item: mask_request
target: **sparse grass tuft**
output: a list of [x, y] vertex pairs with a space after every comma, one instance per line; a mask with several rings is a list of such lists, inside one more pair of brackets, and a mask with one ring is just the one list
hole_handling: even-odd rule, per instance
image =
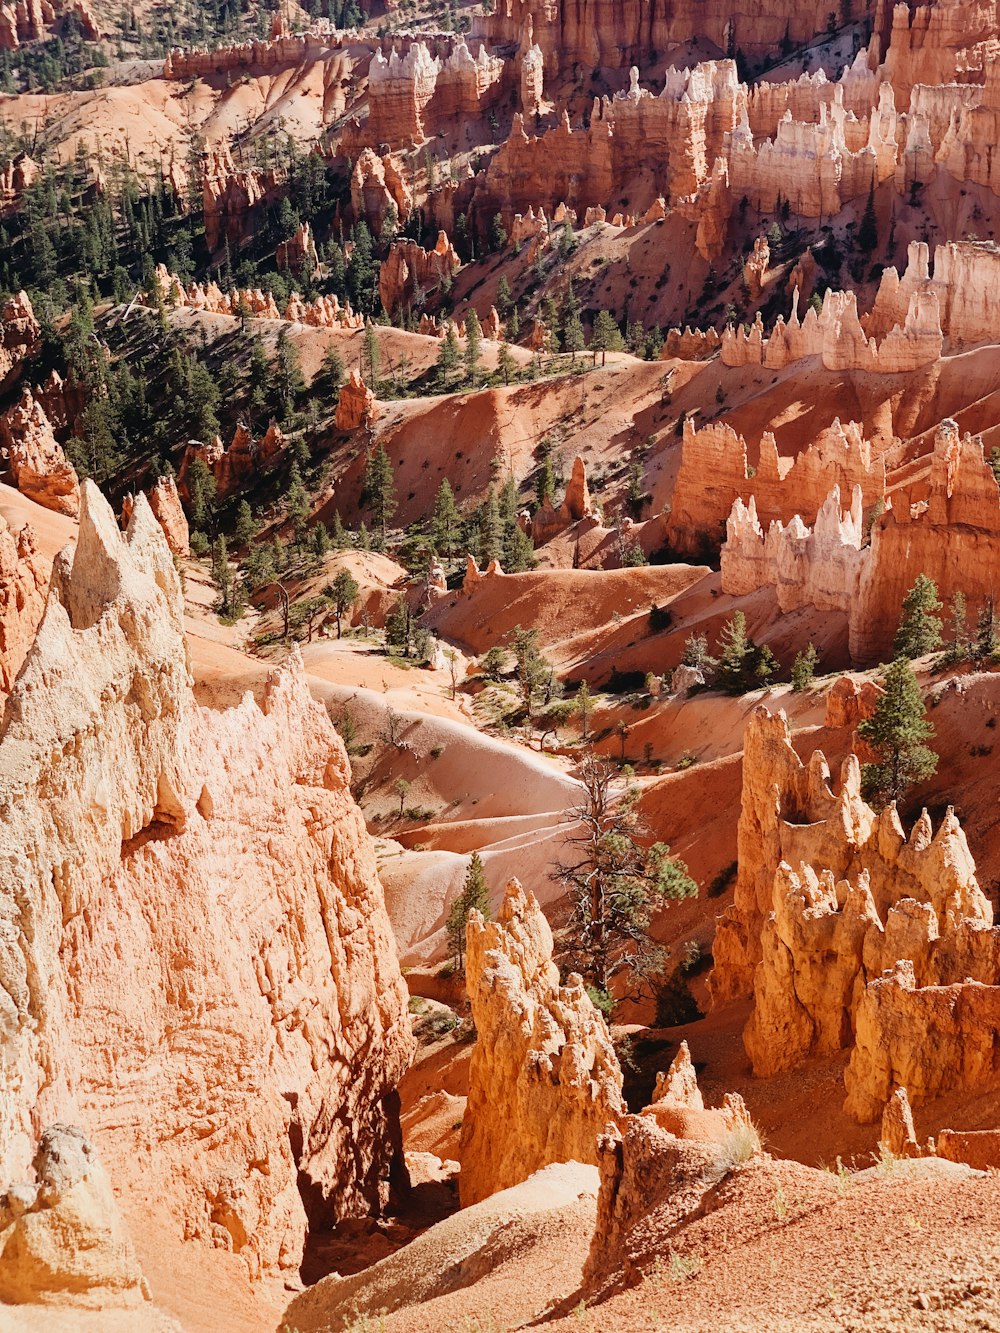
[[751, 1122], [740, 1122], [730, 1132], [725, 1142], [719, 1146], [718, 1155], [720, 1168], [727, 1172], [750, 1161], [761, 1153], [763, 1146], [763, 1140], [760, 1131]]

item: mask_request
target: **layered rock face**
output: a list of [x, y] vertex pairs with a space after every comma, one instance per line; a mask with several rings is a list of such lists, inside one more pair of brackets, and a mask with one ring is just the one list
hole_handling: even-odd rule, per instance
[[744, 735], [743, 787], [738, 837], [739, 869], [733, 904], [720, 919], [713, 951], [716, 965], [709, 982], [716, 1003], [752, 993], [755, 970], [762, 956], [762, 936], [769, 917], [775, 910], [775, 878], [782, 861], [795, 870], [802, 864], [832, 873], [836, 882], [856, 881], [867, 872], [874, 907], [881, 917], [902, 897], [933, 903], [940, 918], [950, 911], [990, 924], [991, 911], [975, 880], [974, 866], [963, 834], [954, 819], [947, 819], [932, 841], [926, 819], [920, 821], [907, 842], [892, 807], [877, 816], [860, 796], [860, 765], [853, 754], [843, 764], [839, 794], [832, 792], [829, 768], [822, 753], [816, 750], [807, 766], [795, 754], [786, 717], [757, 707]]
[[280, 182], [274, 172], [236, 166], [227, 147], [214, 149], [206, 164], [203, 180], [203, 204], [206, 244], [211, 252], [219, 249], [226, 239], [235, 252], [249, 232], [254, 212], [271, 199]]
[[15, 533], [4, 518], [0, 517], [0, 694], [8, 694], [32, 641], [43, 612], [48, 581], [48, 568], [37, 550], [33, 533], [27, 524]]
[[907, 484], [894, 490], [891, 506], [872, 527], [870, 550], [866, 551], [848, 626], [851, 658], [862, 665], [887, 659], [903, 598], [920, 572], [935, 580], [945, 601], [961, 590], [966, 597], [971, 625], [985, 601], [996, 593], [992, 571], [1000, 548], [1000, 491], [979, 437], [961, 435], [955, 422], [946, 418], [936, 434], [932, 453], [907, 469]]
[[[146, 494], [151, 511], [162, 529], [171, 553], [177, 556], [186, 557], [190, 555], [189, 528], [181, 503], [175, 478], [163, 476], [156, 483]], [[127, 526], [134, 509], [134, 497], [127, 495], [122, 508], [122, 525]]]
[[1000, 928], [994, 927], [992, 907], [980, 888], [964, 833], [950, 808], [936, 833], [925, 810], [907, 837], [893, 805], [877, 814], [860, 797], [860, 764], [853, 754], [843, 764], [839, 794], [834, 796], [824, 756], [816, 751], [807, 767], [794, 755], [786, 718], [759, 708], [752, 717], [745, 736], [743, 802], [738, 836], [739, 872], [733, 905], [720, 920], [713, 951], [716, 962], [710, 989], [718, 1002], [752, 991], [754, 1004], [743, 1038], [756, 1075], [765, 1078], [792, 1069], [810, 1055], [851, 1051], [845, 1076], [847, 1112], [863, 1122], [879, 1118], [894, 1088], [905, 1086], [914, 1102], [947, 1090], [985, 1091], [1000, 1086], [1000, 1072], [994, 1055], [1000, 1032]]
[[214, 314], [290, 321], [318, 327], [358, 328], [363, 326], [364, 318], [353, 311], [348, 301], [342, 307], [336, 294], [320, 295], [307, 302], [296, 292], [292, 292], [284, 309], [279, 308], [272, 293], [259, 289], [233, 289], [224, 293], [215, 282], [185, 284], [161, 264], [156, 267], [154, 290], [147, 294], [147, 299], [154, 303], [159, 299], [174, 307], [185, 307]]
[[765, 534], [757, 517], [755, 498], [746, 507], [738, 497], [727, 522], [727, 537], [721, 553], [722, 591], [739, 596], [770, 586], [776, 587], [779, 608], [785, 612], [807, 606], [850, 612], [854, 604], [859, 573], [862, 565], [863, 515], [861, 487], [855, 486], [848, 513], [842, 511], [839, 487], [835, 487], [817, 514], [814, 529], [808, 529], [797, 514], [786, 526], [774, 519]]
[[130, 1238], [107, 1177], [93, 1147], [79, 1129], [59, 1123], [44, 1130], [33, 1162], [34, 1184], [13, 1185], [0, 1200], [0, 1303], [23, 1305], [51, 1303], [86, 1309], [136, 1309], [148, 1304], [149, 1292]]
[[390, 153], [380, 157], [367, 147], [359, 156], [355, 164], [351, 180], [352, 206], [356, 217], [367, 219], [375, 235], [378, 235], [391, 205], [396, 211], [397, 218], [402, 221], [408, 217], [413, 206], [412, 193], [404, 181], [400, 166]]
[[698, 553], [706, 537], [716, 539], [739, 499], [746, 506], [752, 501], [760, 524], [790, 523], [797, 514], [817, 515], [835, 486], [845, 498], [860, 488], [862, 509], [867, 509], [885, 496], [885, 466], [874, 454], [858, 423], [836, 421], [794, 459], [779, 457], [773, 435], [765, 434], [761, 440], [757, 472], [750, 478], [745, 440], [723, 422], [697, 429], [690, 418], [685, 420], [680, 463], [668, 512], [664, 517], [665, 535], [673, 548], [684, 553]]
[[0, 417], [0, 440], [6, 450], [10, 469], [18, 489], [30, 499], [46, 508], [74, 517], [79, 513], [80, 489], [77, 473], [54, 436], [51, 424], [42, 406], [32, 395], [30, 389], [25, 388], [19, 401]]
[[41, 329], [33, 311], [29, 297], [23, 290], [4, 302], [0, 315], [0, 392], [5, 392], [19, 377], [25, 360], [39, 351]]
[[380, 264], [379, 287], [382, 304], [387, 312], [394, 312], [411, 304], [417, 292], [426, 296], [436, 291], [456, 273], [461, 266], [459, 258], [446, 233], [440, 231], [434, 250], [425, 250], [416, 241], [409, 239], [393, 242], [386, 259]]
[[231, 1249], [258, 1275], [297, 1267], [309, 1212], [318, 1222], [368, 1210], [385, 1197], [394, 1140], [394, 1090], [412, 1051], [406, 1003], [370, 844], [350, 794], [344, 749], [295, 668], [274, 674], [260, 706], [249, 697], [221, 714], [196, 706], [190, 685], [179, 582], [165, 538], [142, 495], [124, 537], [100, 493], [87, 482], [76, 549], [59, 557], [38, 635], [8, 702], [0, 744], [0, 908], [8, 924], [8, 946], [0, 955], [0, 1179], [21, 1178], [31, 1162], [40, 1127], [58, 1120], [80, 1124], [96, 1145], [117, 1191], [163, 1201], [180, 1235]]
[[990, 246], [971, 242], [950, 242], [936, 247], [932, 267], [926, 242], [913, 241], [909, 244], [907, 266], [901, 279], [892, 266], [883, 273], [873, 308], [865, 323], [870, 333], [882, 334], [905, 320], [907, 310], [915, 299], [936, 299], [940, 313], [941, 327], [953, 347], [993, 340], [996, 331], [993, 314], [1000, 289], [1000, 253]]
[[[462, 37], [442, 59], [436, 58], [423, 41], [413, 41], [402, 55], [395, 47], [387, 58], [377, 50], [370, 63], [368, 78], [369, 117], [364, 129], [365, 141], [370, 144], [387, 144], [392, 150], [422, 143], [426, 139], [429, 126], [445, 126], [483, 115], [500, 93], [505, 64], [499, 57], [489, 54], [485, 45], [479, 44], [474, 57]], [[349, 131], [348, 142], [353, 143], [355, 138]]]
[[463, 1207], [517, 1183], [550, 1163], [570, 1161], [597, 1163], [597, 1135], [624, 1115], [622, 1075], [604, 1020], [591, 1002], [578, 975], [571, 975], [564, 987], [552, 958], [553, 936], [534, 896], [513, 879], [508, 885], [496, 922], [484, 922], [480, 913], [472, 912], [467, 929], [466, 980], [478, 1037], [470, 1064], [468, 1100], [462, 1127], [460, 1189]]
[[787, 324], [780, 315], [769, 338], [765, 336], [760, 313], [750, 329], [727, 327], [722, 336], [721, 357], [724, 364], [732, 367], [761, 365], [777, 370], [808, 357], [818, 357], [825, 369], [863, 371], [880, 374], [895, 374], [932, 364], [941, 357], [944, 343], [937, 292], [931, 289], [914, 291], [906, 305], [902, 324], [893, 324], [880, 344], [873, 334], [869, 337], [858, 314], [856, 293], [827, 291], [820, 312], [811, 307], [800, 322], [798, 314], [798, 293], [794, 295], [791, 315]]
[[[220, 501], [243, 490], [272, 466], [285, 447], [285, 438], [273, 419], [265, 433], [258, 441], [242, 422], [238, 422], [227, 448], [218, 436], [206, 444], [192, 442], [185, 448], [176, 485], [179, 495], [186, 501], [191, 499], [190, 480], [191, 468], [196, 458], [203, 460], [215, 480], [217, 497]], [[156, 500], [156, 515], [170, 542], [182, 545], [186, 538], [186, 526], [182, 531], [168, 486]]]

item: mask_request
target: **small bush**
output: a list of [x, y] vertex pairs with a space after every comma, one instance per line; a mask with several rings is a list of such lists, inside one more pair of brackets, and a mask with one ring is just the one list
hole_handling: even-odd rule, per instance
[[708, 897], [718, 897], [725, 893], [737, 874], [738, 868], [738, 862], [732, 862], [716, 875], [710, 883], [707, 892]]

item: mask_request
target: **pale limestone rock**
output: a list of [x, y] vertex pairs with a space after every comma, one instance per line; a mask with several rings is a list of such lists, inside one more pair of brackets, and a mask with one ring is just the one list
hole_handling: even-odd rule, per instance
[[[162, 476], [146, 494], [152, 512], [163, 532], [171, 553], [181, 557], [190, 556], [189, 526], [181, 504], [176, 481], [172, 476]], [[134, 496], [126, 496], [122, 508], [122, 526], [127, 527], [134, 508]]]
[[0, 1199], [0, 1304], [52, 1304], [89, 1309], [136, 1308], [148, 1304], [149, 1292], [111, 1186], [92, 1144], [78, 1128], [58, 1123], [44, 1130], [33, 1163], [35, 1183], [13, 1186]]
[[[92, 1138], [119, 1195], [134, 1189], [162, 1200], [180, 1236], [232, 1249], [255, 1275], [297, 1269], [307, 1227], [304, 1197], [323, 1222], [366, 1211], [386, 1197], [395, 1139], [394, 1091], [412, 1052], [406, 1001], [370, 843], [350, 795], [347, 757], [322, 707], [312, 700], [297, 665], [270, 678], [259, 706], [249, 693], [238, 707], [219, 712], [197, 706], [191, 688], [179, 581], [168, 546], [144, 496], [139, 496], [125, 536], [97, 488], [85, 481], [77, 545], [58, 558], [44, 618], [7, 705], [0, 742], [0, 916], [8, 943], [0, 962], [0, 1179], [19, 1178], [32, 1162], [37, 1122], [72, 1121]], [[31, 933], [16, 927], [30, 915]]]
[[880, 1143], [888, 1153], [897, 1158], [915, 1158], [921, 1155], [920, 1147], [917, 1141], [911, 1108], [905, 1087], [896, 1089], [887, 1101], [881, 1122]]
[[552, 958], [552, 932], [534, 897], [514, 879], [507, 886], [496, 922], [484, 922], [479, 912], [472, 912], [467, 929], [466, 978], [477, 1037], [470, 1064], [468, 1101], [462, 1126], [460, 1192], [463, 1205], [474, 1203], [523, 1180], [548, 1163], [570, 1161], [597, 1163], [597, 1137], [608, 1121], [616, 1122], [625, 1114], [621, 1072], [604, 1020], [591, 1002], [578, 975], [572, 974], [564, 987]]

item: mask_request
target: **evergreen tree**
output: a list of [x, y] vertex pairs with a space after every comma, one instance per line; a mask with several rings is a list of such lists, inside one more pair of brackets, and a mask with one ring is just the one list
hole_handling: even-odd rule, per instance
[[274, 403], [276, 413], [282, 422], [290, 415], [306, 386], [298, 354], [288, 334], [287, 325], [283, 325], [277, 339], [275, 363], [273, 369]]
[[498, 313], [501, 319], [506, 320], [509, 316], [513, 308], [513, 301], [510, 286], [506, 276], [502, 275], [498, 283], [495, 302]]
[[481, 354], [482, 333], [479, 319], [475, 310], [470, 308], [465, 320], [466, 343], [464, 356], [466, 372], [471, 383], [475, 387]]
[[506, 340], [502, 340], [499, 348], [497, 366], [499, 372], [503, 379], [505, 386], [509, 385], [511, 376], [516, 373], [517, 366], [508, 344]]
[[302, 479], [298, 463], [293, 463], [289, 475], [289, 484], [286, 497], [289, 518], [292, 523], [296, 540], [302, 539], [310, 512], [310, 499]]
[[494, 487], [491, 482], [480, 512], [479, 523], [480, 545], [480, 556], [484, 565], [488, 565], [491, 560], [501, 560], [503, 535], [498, 503]]
[[464, 954], [467, 924], [470, 913], [474, 910], [479, 911], [485, 920], [491, 919], [489, 891], [482, 862], [478, 852], [474, 851], [471, 856], [463, 887], [454, 900], [449, 910], [446, 924], [449, 943], [459, 971], [464, 968]]
[[601, 364], [605, 366], [607, 350], [618, 351], [623, 349], [624, 342], [617, 324], [611, 313], [607, 310], [600, 310], [596, 316], [593, 327], [590, 345], [595, 365], [597, 358], [597, 352], [601, 352]]
[[994, 599], [991, 595], [985, 601], [978, 617], [976, 637], [972, 652], [973, 657], [978, 661], [982, 661], [992, 658], [997, 653], [998, 643]]
[[551, 694], [554, 680], [553, 668], [540, 652], [538, 631], [517, 625], [508, 636], [509, 646], [515, 657], [515, 674], [525, 715], [525, 732], [529, 736], [536, 706], [540, 702], [547, 702], [546, 695]]
[[234, 528], [234, 540], [238, 546], [248, 546], [256, 534], [257, 527], [248, 501], [244, 498], [239, 502]]
[[588, 732], [590, 714], [592, 710], [592, 700], [587, 682], [584, 678], [579, 685], [576, 697], [576, 711], [580, 719], [581, 729], [581, 739], [585, 742], [589, 739]]
[[431, 524], [431, 533], [436, 551], [447, 559], [451, 559], [454, 553], [455, 544], [461, 521], [450, 483], [446, 476], [442, 481], [436, 499]]
[[374, 325], [369, 322], [366, 326], [364, 335], [362, 361], [362, 376], [370, 387], [374, 390], [376, 386], [378, 373], [381, 361], [381, 351]]
[[883, 691], [872, 716], [859, 723], [858, 734], [877, 755], [877, 761], [862, 765], [862, 790], [867, 799], [880, 807], [901, 798], [909, 788], [933, 775], [937, 767], [937, 755], [924, 743], [934, 736], [934, 727], [924, 718], [924, 705], [916, 678], [906, 659], [901, 656], [886, 668], [879, 682]]
[[413, 630], [412, 615], [406, 597], [400, 595], [386, 619], [385, 626], [386, 643], [393, 647], [400, 649], [405, 657], [410, 655]]
[[793, 692], [803, 692], [813, 681], [819, 653], [811, 641], [805, 650], [800, 651], [795, 657], [791, 672], [791, 679]]
[[571, 361], [575, 363], [577, 353], [583, 350], [585, 346], [583, 327], [578, 313], [574, 311], [569, 314], [564, 323], [563, 330], [563, 347], [571, 353]]
[[878, 234], [877, 215], [875, 205], [875, 181], [873, 176], [871, 181], [865, 208], [858, 231], [858, 242], [859, 248], [863, 254], [871, 254], [876, 248], [878, 244]]
[[740, 694], [746, 689], [748, 675], [752, 667], [753, 646], [747, 635], [745, 614], [738, 610], [723, 626], [719, 640], [718, 681], [729, 694]]
[[567, 887], [571, 906], [566, 929], [569, 961], [604, 998], [609, 997], [613, 978], [624, 973], [634, 983], [662, 969], [664, 951], [653, 943], [648, 932], [654, 910], [670, 901], [697, 896], [697, 887], [683, 862], [671, 856], [668, 845], [656, 841], [650, 845], [637, 813], [638, 790], [630, 785], [621, 790], [614, 764], [590, 755], [582, 766], [583, 797], [574, 811], [573, 830], [565, 839], [573, 858], [556, 866], [555, 877]]
[[942, 609], [935, 582], [924, 574], [919, 574], [903, 601], [902, 615], [894, 641], [894, 655], [912, 659], [923, 656], [940, 646], [942, 639], [942, 622], [936, 613]]
[[369, 457], [366, 465], [364, 482], [367, 505], [372, 515], [377, 542], [377, 549], [385, 550], [388, 524], [397, 508], [393, 468], [381, 442], [378, 447]]
[[454, 324], [449, 321], [444, 338], [441, 342], [436, 364], [439, 380], [446, 386], [457, 369], [460, 358], [460, 348]]
[[342, 567], [337, 573], [330, 588], [335, 614], [338, 640], [342, 637], [342, 619], [349, 611], [356, 601], [360, 591], [359, 586], [351, 573], [346, 567]]
[[533, 542], [529, 534], [523, 530], [518, 522], [516, 520], [504, 524], [505, 532], [503, 544], [502, 567], [507, 573], [515, 573], [534, 568], [536, 564]]
[[345, 367], [341, 353], [335, 345], [330, 345], [325, 352], [323, 360], [323, 374], [331, 392], [335, 393], [339, 390], [345, 379]]

